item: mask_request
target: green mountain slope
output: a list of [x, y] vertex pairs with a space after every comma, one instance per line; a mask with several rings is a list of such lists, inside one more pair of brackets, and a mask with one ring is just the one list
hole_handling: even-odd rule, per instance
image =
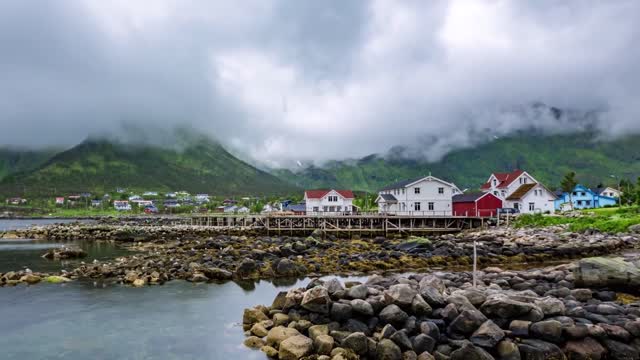
[[9, 175], [14, 173], [32, 170], [37, 168], [53, 156], [55, 155], [57, 151], [53, 149], [35, 150], [30, 150], [26, 151], [8, 148], [0, 148], [0, 180]]
[[635, 180], [640, 174], [640, 136], [630, 136], [612, 141], [600, 141], [591, 133], [547, 136], [539, 134], [520, 134], [503, 138], [473, 148], [458, 150], [450, 153], [439, 161], [431, 163], [423, 161], [373, 155], [357, 160], [330, 162], [321, 167], [310, 167], [295, 173], [289, 170], [275, 170], [274, 174], [292, 183], [304, 188], [333, 187], [369, 191], [374, 191], [394, 181], [426, 175], [430, 172], [435, 176], [455, 182], [461, 188], [477, 189], [489, 176], [492, 172], [506, 171], [518, 168], [524, 169], [551, 188], [557, 188], [563, 175], [570, 171], [575, 171], [580, 182], [594, 186], [601, 183], [614, 185], [618, 181], [609, 175]]
[[69, 150], [59, 153], [33, 171], [27, 171], [10, 175], [0, 183], [0, 192], [6, 196], [26, 194], [33, 197], [75, 193], [83, 191], [112, 191], [117, 187], [124, 187], [135, 190], [172, 191], [183, 190], [208, 193], [214, 195], [253, 195], [287, 194], [297, 191], [295, 187], [266, 172], [257, 169], [235, 158], [220, 145], [205, 138], [191, 135], [187, 138], [182, 137], [179, 144], [172, 148], [147, 145], [125, 145], [103, 140], [88, 140]]

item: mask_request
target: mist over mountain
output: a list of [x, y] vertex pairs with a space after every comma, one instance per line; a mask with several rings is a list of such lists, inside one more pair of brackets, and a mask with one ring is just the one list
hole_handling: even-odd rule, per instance
[[284, 180], [303, 188], [329, 187], [359, 190], [375, 192], [386, 185], [397, 181], [424, 176], [430, 174], [454, 182], [462, 189], [476, 190], [488, 179], [492, 172], [503, 172], [518, 169], [525, 169], [551, 189], [556, 189], [566, 172], [575, 171], [580, 182], [588, 186], [595, 186], [602, 184], [616, 186], [620, 178], [634, 180], [640, 175], [640, 136], [633, 135], [611, 139], [604, 139], [596, 133], [585, 131], [555, 135], [547, 135], [540, 132], [524, 132], [501, 138], [473, 147], [453, 151], [436, 161], [409, 156], [406, 149], [399, 146], [387, 154], [381, 155], [374, 154], [358, 159], [339, 161], [329, 161], [320, 166], [311, 165], [293, 170], [281, 169], [273, 172]]
[[136, 144], [117, 142], [111, 139], [101, 138], [91, 138], [65, 151], [60, 152], [43, 161], [33, 163], [9, 174], [0, 181], [0, 194], [7, 196], [49, 197], [73, 194], [85, 191], [100, 193], [113, 191], [119, 187], [126, 188], [132, 191], [175, 191], [184, 190], [195, 193], [199, 192], [219, 196], [256, 195], [282, 195], [296, 192], [298, 188], [233, 157], [218, 143], [200, 135], [183, 132], [176, 138], [182, 140], [170, 146], [160, 146], [143, 143]]

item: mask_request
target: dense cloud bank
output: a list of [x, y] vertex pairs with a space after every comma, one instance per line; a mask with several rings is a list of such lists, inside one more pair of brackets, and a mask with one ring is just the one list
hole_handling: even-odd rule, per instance
[[[531, 128], [557, 133], [590, 127], [612, 136], [640, 131], [640, 49], [634, 40], [640, 38], [640, 2], [525, 1], [303, 1], [253, 0], [237, 2], [168, 0], [128, 1], [40, 1], [36, 4], [17, 0], [0, 3], [0, 145], [40, 146], [77, 143], [90, 134], [130, 134], [129, 129], [168, 129], [185, 125], [212, 136], [258, 160], [274, 165], [287, 165], [302, 160], [354, 157], [387, 150], [396, 145], [409, 146], [414, 154], [433, 159], [454, 148]], [[559, 116], [540, 103], [573, 110]]]

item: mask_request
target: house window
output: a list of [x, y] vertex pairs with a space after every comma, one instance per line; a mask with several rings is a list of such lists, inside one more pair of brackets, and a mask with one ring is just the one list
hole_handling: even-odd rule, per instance
[[519, 209], [519, 203], [514, 203], [513, 205], [514, 209]]
[[416, 194], [420, 194], [420, 189], [421, 188], [417, 187], [415, 188], [414, 189], [414, 193]]
[[587, 193], [583, 192], [582, 191], [581, 196], [585, 196], [586, 194]]
[[336, 209], [337, 212], [341, 212], [342, 211], [342, 207], [341, 206], [337, 206]]
[[433, 202], [429, 202], [428, 205], [428, 209], [429, 211], [433, 211], [434, 209], [434, 204]]
[[577, 192], [573, 192], [572, 194], [573, 196], [577, 196]]
[[591, 206], [591, 201], [589, 200], [587, 200], [586, 203], [587, 206]]
[[[503, 197], [506, 196], [506, 191], [503, 190], [501, 193]], [[498, 193], [494, 194], [497, 195], [497, 194]]]
[[330, 206], [329, 208], [329, 212], [335, 212], [335, 207], [334, 206]]
[[324, 212], [328, 212], [328, 206], [323, 206], [323, 210]]
[[319, 207], [313, 207], [313, 212], [319, 212]]
[[494, 195], [498, 196], [496, 195], [498, 195], [498, 191], [494, 191]]
[[414, 210], [416, 211], [420, 211], [421, 209], [421, 203], [419, 202], [415, 202], [414, 205]]
[[578, 200], [577, 203], [577, 205], [582, 205], [582, 200]]
[[529, 202], [529, 211], [534, 211], [535, 209], [535, 203], [531, 202], [530, 204]]
[[497, 184], [497, 180], [495, 179], [493, 179], [493, 186], [495, 187]]
[[405, 190], [403, 187], [402, 192], [403, 196], [405, 194]]
[[440, 194], [444, 194], [444, 187], [439, 187], [438, 189], [438, 193]]

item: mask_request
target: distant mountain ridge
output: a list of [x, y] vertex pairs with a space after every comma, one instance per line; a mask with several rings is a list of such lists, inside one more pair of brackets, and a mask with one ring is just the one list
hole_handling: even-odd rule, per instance
[[375, 192], [386, 185], [397, 181], [431, 174], [455, 183], [462, 189], [477, 189], [487, 180], [491, 173], [522, 169], [526, 170], [550, 188], [555, 189], [559, 184], [562, 177], [569, 171], [576, 171], [579, 182], [593, 186], [601, 183], [615, 185], [620, 178], [636, 179], [640, 174], [640, 135], [633, 135], [609, 141], [599, 140], [594, 131], [560, 135], [528, 134], [522, 133], [498, 139], [476, 147], [452, 151], [437, 162], [402, 158], [402, 148], [394, 148], [394, 153], [388, 156], [372, 155], [356, 160], [332, 161], [320, 166], [311, 166], [298, 171], [283, 169], [273, 170], [274, 174], [300, 187], [308, 188], [329, 187]]
[[69, 194], [84, 191], [112, 191], [117, 187], [141, 190], [166, 191], [184, 190], [225, 196], [287, 194], [298, 191], [295, 186], [235, 158], [218, 143], [205, 137], [193, 134], [181, 134], [175, 146], [171, 147], [147, 144], [134, 145], [117, 143], [111, 140], [97, 138], [89, 139], [70, 149], [59, 153], [42, 162], [37, 166], [26, 167], [23, 171], [14, 172], [3, 179], [0, 183], [0, 192], [6, 196], [19, 195], [25, 193], [29, 196], [49, 196]]
[[61, 150], [52, 148], [38, 150], [25, 150], [9, 148], [0, 148], [0, 180], [9, 175], [14, 173], [32, 170], [40, 166], [58, 152]]
[[287, 169], [263, 171], [233, 156], [218, 143], [200, 135], [186, 132], [178, 135], [174, 145], [124, 144], [102, 138], [91, 138], [67, 151], [25, 151], [0, 149], [0, 196], [53, 196], [85, 191], [111, 191], [119, 186], [137, 190], [166, 191], [186, 190], [221, 195], [299, 195], [302, 189], [335, 188], [374, 192], [393, 182], [430, 174], [455, 183], [462, 189], [477, 189], [484, 183], [492, 172], [502, 172], [518, 168], [526, 170], [550, 188], [555, 189], [566, 172], [576, 171], [578, 180], [585, 185], [594, 186], [600, 184], [615, 185], [620, 177], [635, 180], [640, 174], [640, 135], [633, 135], [609, 141], [600, 140], [594, 131], [560, 135], [546, 135], [538, 133], [520, 134], [502, 138], [471, 148], [453, 151], [437, 162], [406, 158], [401, 147], [397, 147], [387, 156], [373, 154], [359, 159], [331, 161], [321, 166], [311, 166], [295, 172]]

